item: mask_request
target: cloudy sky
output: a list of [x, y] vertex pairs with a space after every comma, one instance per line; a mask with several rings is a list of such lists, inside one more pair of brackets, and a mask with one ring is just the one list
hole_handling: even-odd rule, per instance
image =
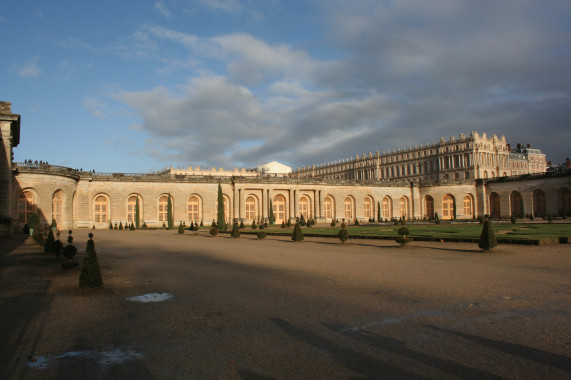
[[43, 1], [9, 1], [0, 8], [0, 32], [3, 37], [3, 53], [0, 62], [0, 100], [12, 102], [12, 112], [22, 114], [21, 145], [15, 149], [15, 161], [31, 159], [88, 170], [124, 172], [147, 172], [168, 166], [247, 167], [274, 160], [295, 167], [328, 162], [366, 153], [431, 142], [472, 131], [504, 134], [510, 143], [529, 142], [546, 152], [548, 161], [560, 162], [571, 155], [571, 2], [567, 0], [435, 0], [289, 1], [273, 0]]

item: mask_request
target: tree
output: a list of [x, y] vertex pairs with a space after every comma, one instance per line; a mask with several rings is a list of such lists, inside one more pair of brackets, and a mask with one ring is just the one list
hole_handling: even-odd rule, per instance
[[303, 241], [304, 239], [303, 233], [301, 229], [300, 223], [296, 223], [292, 234], [292, 240], [295, 241]]
[[135, 227], [138, 229], [140, 225], [140, 211], [139, 200], [138, 195], [136, 199], [135, 214]]
[[170, 229], [174, 228], [173, 211], [172, 206], [172, 202], [170, 192], [168, 195], [167, 208], [168, 228], [169, 229]]
[[275, 221], [276, 219], [274, 214], [272, 201], [270, 198], [269, 203], [269, 224], [271, 225], [275, 224]]
[[437, 211], [435, 214], [435, 219], [434, 217], [435, 224], [440, 224], [440, 220]]
[[490, 221], [486, 220], [483, 227], [478, 243], [478, 245], [483, 251], [487, 251], [493, 248], [498, 244], [490, 222]]
[[47, 253], [49, 253], [54, 252], [54, 248], [55, 238], [53, 232], [53, 231], [50, 227], [48, 234], [48, 236], [45, 242], [44, 248], [44, 252]]
[[88, 243], [87, 241], [86, 249], [81, 268], [79, 279], [79, 285], [81, 288], [86, 287], [94, 288], [103, 286], [103, 283], [95, 249], [93, 240], [92, 239], [93, 235], [94, 234], [90, 233]]
[[219, 184], [218, 189], [218, 196], [217, 201], [218, 199], [217, 220], [217, 225], [219, 230], [223, 231], [227, 229], [226, 224], [225, 217], [224, 200], [222, 191], [220, 182]]
[[182, 224], [182, 222], [180, 222], [178, 229], [178, 234], [184, 234], [184, 228]]
[[405, 236], [410, 233], [408, 228], [403, 224], [399, 229], [397, 233], [399, 234], [399, 237], [394, 240], [399, 243], [402, 247], [403, 246], [407, 244], [411, 241], [412, 241], [412, 238]]

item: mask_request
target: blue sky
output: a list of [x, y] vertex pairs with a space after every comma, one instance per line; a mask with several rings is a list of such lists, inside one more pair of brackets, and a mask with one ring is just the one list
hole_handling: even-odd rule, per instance
[[25, 1], [5, 3], [0, 10], [0, 31], [3, 36], [3, 55], [0, 61], [0, 100], [12, 102], [12, 111], [22, 115], [21, 144], [15, 150], [15, 161], [29, 159], [89, 170], [116, 172], [147, 172], [169, 166], [246, 167], [274, 160], [296, 167], [306, 164], [318, 164], [366, 153], [426, 143], [472, 131], [505, 134], [510, 143], [531, 143], [545, 152], [549, 161], [561, 162], [571, 154], [571, 2], [564, 0], [490, 0], [282, 1], [274, 0], [52, 1]]

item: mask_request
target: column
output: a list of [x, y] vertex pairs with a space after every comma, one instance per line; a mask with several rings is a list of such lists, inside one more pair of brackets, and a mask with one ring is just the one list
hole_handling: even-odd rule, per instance
[[299, 214], [298, 205], [297, 194], [297, 190], [293, 190], [293, 195], [294, 213], [293, 217], [297, 218]]
[[323, 197], [322, 190], [318, 190], [319, 206], [319, 218], [323, 218]]
[[289, 198], [288, 202], [289, 206], [289, 213], [288, 218], [292, 218], [295, 212], [294, 207], [294, 190], [290, 189], [289, 190]]

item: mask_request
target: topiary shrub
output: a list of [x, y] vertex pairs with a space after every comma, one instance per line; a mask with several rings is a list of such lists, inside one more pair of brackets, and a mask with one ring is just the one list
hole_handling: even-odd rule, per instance
[[216, 227], [212, 227], [209, 231], [210, 235], [213, 237], [217, 236], [219, 232], [218, 228]]
[[285, 221], [282, 221], [281, 226], [282, 229], [285, 229], [286, 227]]
[[257, 229], [257, 226], [255, 221], [253, 221], [251, 227], [253, 229]]
[[94, 241], [92, 240], [93, 234], [91, 233], [88, 235], [89, 239], [86, 246], [86, 250], [81, 267], [79, 279], [79, 285], [81, 288], [88, 287], [93, 288], [102, 287], [103, 283], [99, 266], [94, 245]]
[[56, 257], [61, 253], [64, 247], [63, 248], [63, 243], [58, 239], [54, 242], [53, 251], [55, 253]]
[[238, 224], [236, 223], [234, 223], [231, 233], [231, 237], [235, 238], [239, 238], [240, 237], [240, 233]]
[[45, 244], [45, 242], [44, 233], [37, 228], [35, 228], [32, 237], [40, 246], [44, 246]]
[[123, 225], [121, 221], [119, 225], [119, 230], [123, 230]]
[[338, 233], [338, 237], [343, 245], [347, 238], [348, 240], [349, 235], [348, 231], [344, 228], [342, 228]]
[[292, 240], [295, 241], [303, 241], [304, 239], [303, 233], [301, 228], [300, 223], [296, 223], [292, 234]]
[[184, 228], [182, 222], [180, 222], [178, 229], [178, 234], [184, 234]]
[[353, 225], [357, 226], [361, 225], [359, 224], [359, 220], [357, 219], [355, 219], [355, 224]]
[[437, 212], [436, 211], [434, 220], [435, 224], [440, 224], [440, 220]]
[[304, 217], [303, 215], [303, 213], [299, 219], [299, 224], [302, 226], [306, 226], [306, 222]]
[[291, 221], [288, 217], [286, 224], [286, 225], [288, 228], [291, 227]]
[[37, 213], [33, 212], [30, 216], [28, 223], [29, 228], [35, 230], [39, 228], [40, 223], [39, 216], [38, 217]]
[[44, 250], [45, 253], [50, 253], [54, 252], [54, 246], [55, 240], [53, 232], [54, 231], [50, 228], [48, 232], [48, 235], [45, 241]]
[[488, 251], [494, 248], [498, 244], [490, 222], [487, 219], [484, 223], [482, 231], [478, 242], [478, 246], [484, 251]]
[[198, 226], [197, 222], [194, 222], [194, 226], [193, 224], [192, 229], [193, 231], [197, 231], [199, 230], [199, 226]]
[[336, 223], [334, 219], [332, 219], [330, 226], [333, 227], [337, 226], [336, 225]]
[[257, 235], [258, 239], [261, 239], [259, 240], [266, 238], [267, 235], [265, 231], [258, 231], [256, 235]]
[[346, 225], [344, 221], [341, 223], [341, 227], [342, 229], [346, 228]]
[[244, 223], [245, 222], [241, 221], [239, 227], [240, 229], [244, 229], [245, 228]]
[[64, 269], [68, 269], [76, 267], [78, 264], [73, 261], [73, 259], [77, 252], [77, 248], [73, 245], [72, 246], [73, 238], [71, 235], [71, 231], [70, 229], [69, 234], [69, 235], [67, 239], [68, 245], [64, 248], [63, 249], [63, 254], [64, 256], [67, 260], [67, 262], [62, 262], [60, 266]]
[[404, 246], [413, 240], [411, 237], [407, 237], [406, 235], [410, 233], [407, 227], [405, 226], [401, 226], [397, 232], [400, 236], [394, 240], [402, 246], [400, 247]]

